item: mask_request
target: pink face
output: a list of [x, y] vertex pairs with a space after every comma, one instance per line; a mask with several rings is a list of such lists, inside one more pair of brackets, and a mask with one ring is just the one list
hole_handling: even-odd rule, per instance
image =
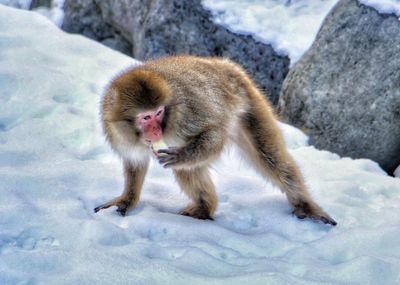
[[155, 111], [150, 111], [139, 113], [136, 117], [136, 127], [142, 131], [144, 139], [148, 142], [152, 143], [158, 141], [162, 139], [162, 129], [161, 124], [163, 120], [164, 114], [164, 105]]

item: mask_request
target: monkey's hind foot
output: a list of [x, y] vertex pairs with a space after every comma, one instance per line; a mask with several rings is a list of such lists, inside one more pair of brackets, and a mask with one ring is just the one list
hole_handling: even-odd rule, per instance
[[179, 214], [186, 216], [189, 216], [197, 219], [206, 220], [214, 220], [211, 216], [210, 212], [208, 208], [196, 205], [190, 205], [180, 211]]
[[118, 197], [114, 199], [95, 208], [94, 209], [95, 214], [101, 210], [106, 209], [110, 207], [115, 206], [117, 207], [117, 210], [116, 210], [121, 216], [125, 216], [128, 209], [130, 208], [131, 202], [130, 200], [122, 198], [123, 197]]
[[310, 204], [306, 202], [303, 202], [302, 204], [296, 205], [292, 213], [298, 218], [301, 219], [309, 218], [316, 221], [321, 221], [326, 224], [331, 224], [329, 225], [336, 226], [337, 222], [321, 209], [318, 206]]

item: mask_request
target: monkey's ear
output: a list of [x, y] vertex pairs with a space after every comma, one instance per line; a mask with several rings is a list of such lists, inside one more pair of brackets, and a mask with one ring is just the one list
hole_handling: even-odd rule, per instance
[[110, 89], [108, 92], [108, 103], [111, 108], [115, 105], [115, 102], [118, 95], [118, 92], [114, 89]]
[[114, 107], [116, 103], [118, 96], [118, 91], [113, 88], [109, 88], [106, 92], [103, 98], [103, 107], [105, 110], [106, 111], [111, 111]]

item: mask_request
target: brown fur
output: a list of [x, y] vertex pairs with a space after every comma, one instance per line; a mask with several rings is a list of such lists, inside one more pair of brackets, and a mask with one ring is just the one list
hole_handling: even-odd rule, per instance
[[206, 167], [199, 167], [189, 170], [174, 170], [174, 173], [179, 184], [181, 188], [189, 197], [192, 201], [194, 202], [181, 211], [181, 214], [194, 217], [201, 219], [211, 219], [215, 211], [217, 203], [217, 199], [213, 183], [212, 182], [210, 176]]
[[122, 213], [136, 205], [146, 170], [149, 152], [140, 139], [141, 135], [134, 127], [134, 118], [140, 111], [153, 110], [160, 106], [165, 106], [164, 139], [170, 147], [158, 161], [165, 166], [173, 168], [178, 182], [184, 192], [191, 198], [192, 202], [189, 206], [182, 210], [181, 214], [203, 219], [211, 219], [217, 205], [217, 200], [214, 188], [208, 172], [208, 167], [220, 154], [228, 141], [234, 141], [262, 175], [273, 179], [277, 186], [283, 191], [294, 208], [293, 213], [300, 218], [308, 217], [334, 225], [337, 223], [317, 205], [312, 200], [306, 189], [301, 173], [286, 149], [271, 106], [242, 68], [227, 59], [180, 56], [149, 61], [138, 67], [123, 73], [112, 81], [105, 95], [102, 106], [102, 118], [105, 134], [112, 147], [125, 160], [125, 191], [121, 197], [106, 203], [106, 208], [115, 204]]
[[139, 200], [140, 194], [148, 166], [148, 162], [143, 164], [134, 166], [128, 161], [124, 161], [124, 169], [125, 185], [123, 193], [121, 196], [117, 197], [106, 203], [95, 208], [94, 211], [97, 212], [100, 210], [108, 208], [112, 206], [117, 206], [117, 211], [123, 216], [125, 216], [127, 209], [134, 208]]

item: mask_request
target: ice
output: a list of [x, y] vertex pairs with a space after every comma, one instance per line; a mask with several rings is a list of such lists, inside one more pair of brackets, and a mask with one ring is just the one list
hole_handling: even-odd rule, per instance
[[307, 137], [298, 130], [284, 124], [280, 125], [289, 149], [301, 168], [313, 198], [339, 222], [335, 228], [307, 220], [298, 220], [291, 215], [291, 208], [282, 192], [252, 170], [235, 148], [229, 148], [211, 170], [220, 201], [214, 221], [202, 221], [178, 215], [178, 211], [189, 201], [180, 191], [170, 171], [162, 168], [153, 159], [138, 206], [122, 219], [113, 208], [94, 214], [93, 208], [121, 193], [123, 185], [121, 163], [106, 144], [99, 125], [99, 102], [106, 83], [121, 70], [139, 63], [130, 58], [83, 37], [63, 33], [47, 19], [35, 13], [0, 6], [0, 284], [208, 284], [398, 284], [400, 280], [400, 249], [398, 239], [400, 232], [400, 180], [386, 175], [375, 162], [364, 159], [355, 160], [317, 149], [307, 144]]

